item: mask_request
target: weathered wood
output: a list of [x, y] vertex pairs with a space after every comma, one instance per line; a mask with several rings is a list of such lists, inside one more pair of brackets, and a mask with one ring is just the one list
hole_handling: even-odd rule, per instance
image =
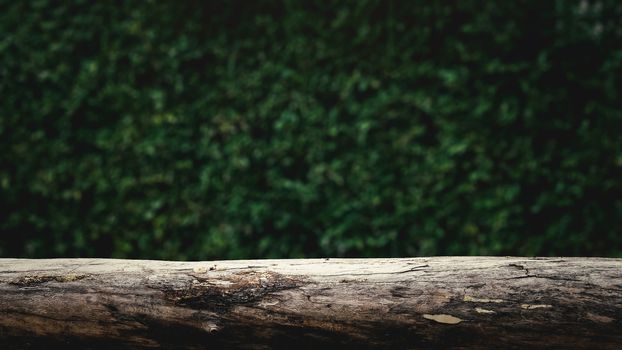
[[329, 259], [180, 262], [92, 259], [48, 259], [44, 260], [0, 259], [0, 342], [3, 348], [47, 348], [61, 344], [63, 348], [124, 349], [161, 347], [185, 349], [259, 348], [314, 348], [318, 347], [416, 349], [441, 348], [479, 349], [490, 348], [537, 348], [622, 349], [622, 259], [584, 258], [444, 257], [401, 259]]

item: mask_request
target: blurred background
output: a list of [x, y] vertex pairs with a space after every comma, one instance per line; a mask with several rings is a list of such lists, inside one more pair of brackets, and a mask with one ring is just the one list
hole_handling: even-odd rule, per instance
[[432, 255], [578, 255], [622, 257], [622, 1], [372, 1], [92, 1], [0, 0], [0, 257], [101, 257], [178, 259], [281, 258], [334, 256], [353, 257], [392, 257]]

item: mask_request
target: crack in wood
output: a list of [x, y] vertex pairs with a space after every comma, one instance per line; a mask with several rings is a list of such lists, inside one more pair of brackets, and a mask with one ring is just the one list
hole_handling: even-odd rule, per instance
[[248, 272], [233, 274], [219, 279], [220, 284], [214, 284], [210, 278], [196, 278], [197, 283], [192, 283], [183, 288], [164, 290], [165, 298], [180, 306], [189, 307], [193, 309], [223, 312], [240, 305], [252, 305], [260, 303], [266, 297], [285, 290], [299, 288], [308, 282], [290, 277], [286, 277], [274, 272], [264, 272], [260, 273]]
[[89, 276], [85, 274], [80, 275], [76, 274], [64, 274], [62, 275], [28, 275], [20, 277], [8, 283], [10, 284], [22, 287], [28, 287], [37, 285], [52, 281], [61, 283], [77, 281]]
[[523, 270], [524, 271], [526, 276], [529, 276], [529, 269], [527, 268], [523, 265], [514, 263], [510, 263], [509, 266], [512, 267], [513, 267], [519, 270]]
[[523, 276], [519, 276], [511, 277], [503, 279], [504, 280], [513, 280], [517, 279], [534, 278], [545, 279], [557, 281], [562, 281], [581, 282], [585, 282], [587, 281], [576, 279], [568, 278], [552, 276], [532, 275], [527, 275]]
[[348, 271], [343, 273], [335, 274], [330, 274], [320, 275], [323, 277], [328, 277], [351, 276], [359, 276], [382, 275], [388, 275], [403, 274], [411, 272], [418, 271], [430, 266], [426, 264], [412, 267], [408, 269], [399, 271], [383, 272], [377, 272], [357, 273]]

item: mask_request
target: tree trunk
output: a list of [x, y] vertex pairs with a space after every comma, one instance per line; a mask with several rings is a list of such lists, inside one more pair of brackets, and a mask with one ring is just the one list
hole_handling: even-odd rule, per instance
[[97, 259], [0, 259], [0, 343], [4, 349], [36, 349], [60, 345], [64, 349], [136, 349], [160, 347], [168, 349], [275, 348], [348, 348], [433, 349], [536, 348], [622, 349], [622, 259], [584, 258], [444, 257], [399, 259], [327, 259], [182, 262]]

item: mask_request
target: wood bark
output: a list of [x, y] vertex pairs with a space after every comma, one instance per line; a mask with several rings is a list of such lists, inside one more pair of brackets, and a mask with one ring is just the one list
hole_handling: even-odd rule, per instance
[[476, 349], [498, 348], [509, 349], [543, 348], [622, 349], [622, 259], [586, 258], [446, 257], [397, 259], [325, 259], [182, 262], [99, 259], [0, 259], [0, 343], [4, 349], [34, 349], [61, 346], [65, 349], [142, 349], [305, 348]]

